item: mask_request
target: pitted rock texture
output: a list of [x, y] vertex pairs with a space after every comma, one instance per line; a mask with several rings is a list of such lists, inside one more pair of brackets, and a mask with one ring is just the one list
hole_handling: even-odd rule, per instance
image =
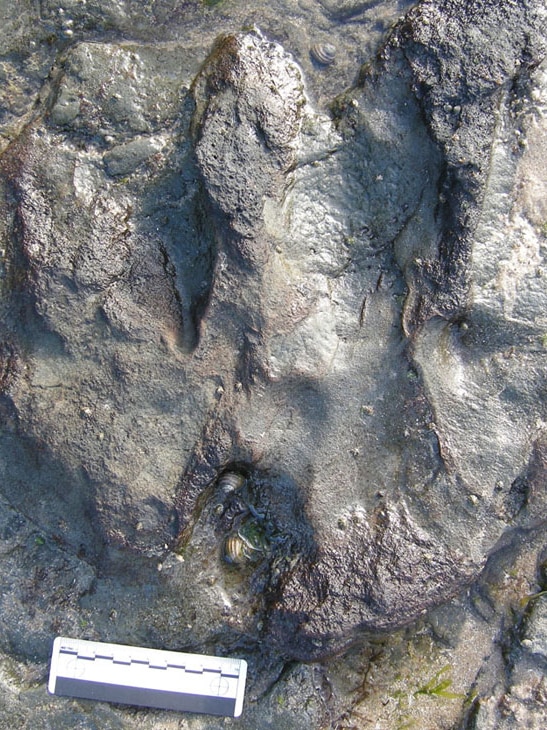
[[[265, 197], [280, 198], [285, 184], [284, 176], [295, 162], [296, 150], [302, 119], [302, 109], [305, 102], [303, 78], [299, 68], [278, 44], [269, 41], [257, 32], [244, 35], [229, 36], [219, 41], [193, 88], [197, 106], [195, 123], [197, 130], [196, 154], [209, 196], [225, 217], [224, 226], [228, 225], [237, 238], [256, 239], [263, 225], [263, 210]], [[265, 255], [256, 263], [264, 263]]]
[[359, 631], [389, 629], [413, 619], [422, 607], [442, 601], [455, 586], [464, 583], [474, 575], [474, 566], [466, 562], [463, 555], [440, 549], [439, 543], [420, 530], [404, 510], [380, 506], [370, 517], [355, 511], [348, 515], [347, 521], [339, 525], [339, 538], [333, 537], [329, 545], [322, 546], [313, 564], [302, 565], [283, 586], [281, 595], [268, 616], [270, 633], [279, 646], [291, 645], [291, 656], [305, 660], [340, 650], [340, 637], [345, 636], [348, 646], [357, 638]]
[[[545, 131], [545, 69], [542, 63], [540, 4], [530, 1], [498, 11], [492, 3], [427, 2], [419, 3], [393, 31], [380, 54], [334, 104], [334, 118], [317, 112], [304, 93], [302, 72], [285, 50], [256, 31], [223, 36], [195, 78], [188, 72], [184, 47], [129, 43], [78, 43], [63, 56], [42, 96], [44, 107], [3, 157], [2, 235], [5, 245], [3, 291], [2, 489], [12, 506], [42, 527], [47, 538], [98, 567], [95, 593], [83, 582], [87, 610], [101, 607], [96, 630], [116, 639], [227, 652], [242, 649], [265, 674], [286, 659], [314, 660], [338, 653], [366, 631], [386, 631], [407, 624], [459, 591], [476, 576], [499, 541], [510, 541], [511, 529], [541, 529], [546, 517], [545, 484], [545, 232], [540, 222], [544, 170], [511, 141], [522, 135], [538, 150]], [[261, 556], [234, 567], [225, 561], [225, 540], [240, 529]], [[243, 474], [245, 485], [237, 495], [221, 494], [222, 475], [229, 471]], [[122, 611], [129, 598], [138, 607], [119, 629], [108, 616]], [[178, 76], [160, 73], [167, 60]], [[523, 209], [505, 205], [522, 195]], [[115, 607], [104, 611], [105, 595]]]
[[[490, 157], [492, 145], [498, 127], [500, 111], [506, 107], [513, 113], [521, 102], [520, 90], [526, 88], [530, 73], [544, 56], [547, 21], [543, 4], [535, 2], [501, 4], [485, 0], [465, 4], [452, 0], [441, 2], [419, 2], [395, 29], [391, 39], [382, 50], [380, 62], [373, 69], [373, 75], [383, 74], [396, 67], [405, 75], [426, 120], [429, 133], [443, 152], [443, 165], [438, 178], [437, 204], [435, 212], [437, 234], [432, 255], [415, 261], [406, 270], [410, 293], [406, 304], [404, 320], [405, 329], [408, 333], [433, 315], [455, 320], [464, 314], [468, 305], [471, 283], [471, 253], [491, 163]], [[363, 75], [365, 89], [369, 74]]]

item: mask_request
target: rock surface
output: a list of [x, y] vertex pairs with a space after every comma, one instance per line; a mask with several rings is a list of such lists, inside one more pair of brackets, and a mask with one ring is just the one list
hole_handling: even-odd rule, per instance
[[[3, 64], [17, 87], [1, 121], [6, 146], [1, 159], [2, 318], [1, 383], [2, 558], [8, 580], [2, 593], [3, 704], [24, 726], [38, 713], [53, 727], [85, 726], [85, 704], [45, 699], [43, 682], [51, 639], [58, 633], [193, 651], [244, 655], [250, 662], [249, 705], [241, 727], [359, 727], [361, 713], [373, 713], [379, 729], [417, 721], [424, 727], [508, 728], [538, 721], [544, 711], [541, 681], [545, 636], [541, 549], [545, 537], [547, 448], [545, 401], [546, 171], [542, 153], [547, 127], [546, 14], [542, 2], [507, 3], [425, 0], [415, 4], [382, 40], [375, 26], [397, 16], [408, 3], [288, 2], [255, 14], [263, 30], [239, 31], [250, 19], [238, 5], [157, 2], [152, 6], [129, 2], [42, 3], [34, 31], [30, 4], [17, 22], [39, 47], [21, 61], [11, 14]], [[164, 713], [98, 708], [89, 722], [110, 727], [221, 727], [215, 719], [178, 720]], [[339, 47], [334, 65], [319, 69], [310, 56], [312, 26]], [[427, 658], [408, 664], [407, 684], [399, 690], [393, 666], [412, 647]], [[490, 643], [513, 608], [520, 617], [505, 639], [506, 657]], [[367, 682], [382, 671], [396, 694], [386, 697]], [[503, 591], [504, 572], [513, 559], [522, 582]], [[487, 662], [466, 649], [466, 642], [481, 647]], [[357, 51], [377, 42], [378, 55]], [[437, 698], [453, 705], [426, 709]]]

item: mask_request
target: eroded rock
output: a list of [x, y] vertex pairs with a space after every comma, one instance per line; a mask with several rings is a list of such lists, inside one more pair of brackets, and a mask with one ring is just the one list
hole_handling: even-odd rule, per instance
[[[268, 41], [259, 32], [228, 36], [220, 40], [194, 84], [196, 115], [194, 121], [197, 131], [196, 154], [209, 196], [225, 217], [236, 238], [256, 240], [262, 234], [264, 198], [281, 198], [285, 184], [284, 176], [294, 163], [302, 119], [302, 109], [305, 102], [303, 78], [299, 68], [279, 44]], [[238, 240], [234, 244], [244, 259], [258, 257], [256, 263], [263, 264], [267, 256], [245, 252], [245, 242]]]
[[[316, 660], [345, 648], [365, 631], [385, 631], [408, 623], [470, 582], [507, 528], [541, 526], [546, 514], [540, 487], [545, 475], [543, 372], [544, 242], [536, 193], [521, 193], [535, 214], [509, 216], [504, 226], [514, 234], [499, 241], [499, 212], [527, 177], [530, 161], [513, 154], [507, 140], [519, 126], [526, 137], [532, 118], [513, 116], [512, 88], [517, 81], [543, 92], [545, 80], [530, 70], [541, 58], [532, 2], [502, 12], [485, 2], [480, 35], [470, 10], [460, 15], [460, 3], [423, 2], [394, 30], [381, 55], [337, 103], [335, 120], [316, 112], [304, 93], [302, 72], [288, 53], [256, 31], [224, 36], [187, 92], [185, 71], [159, 84], [162, 55], [140, 44], [77, 44], [53, 75], [46, 115], [37, 118], [6, 155], [3, 228], [8, 250], [3, 308], [18, 369], [4, 384], [10, 432], [3, 442], [7, 495], [40, 524], [65, 522], [63, 540], [75, 551], [81, 533], [91, 559], [100, 563], [102, 550], [130, 563], [132, 550], [159, 561], [161, 578], [143, 569], [150, 586], [140, 616], [150, 620], [155, 595], [167, 618], [154, 625], [154, 642], [173, 643], [180, 623], [187, 646], [234, 648], [243, 635], [249, 653], [266, 642], [276, 659]], [[219, 476], [229, 471], [245, 474], [241, 500], [218, 495]], [[35, 445], [52, 469], [11, 460], [14, 442]], [[117, 606], [137, 589], [126, 584], [118, 588]], [[462, 38], [481, 64], [461, 57]], [[510, 39], [515, 22], [530, 31]], [[226, 541], [236, 559], [226, 562]], [[543, 108], [529, 96], [534, 115]]]

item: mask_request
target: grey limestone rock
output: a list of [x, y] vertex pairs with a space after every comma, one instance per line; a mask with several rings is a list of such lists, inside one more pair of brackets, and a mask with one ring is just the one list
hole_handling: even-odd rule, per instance
[[8, 593], [4, 587], [0, 601], [1, 615], [1, 650], [21, 661], [46, 661], [50, 653], [52, 632], [57, 631], [60, 625], [70, 626], [72, 631], [79, 631], [79, 600], [94, 587], [95, 572], [82, 555], [73, 554], [60, 538], [42, 534], [39, 529], [2, 498], [0, 505], [0, 534], [2, 538], [2, 581], [14, 587]]
[[219, 41], [193, 86], [196, 105], [194, 124], [197, 130], [196, 153], [207, 191], [236, 237], [250, 239], [259, 238], [265, 197], [280, 198], [285, 184], [284, 177], [295, 161], [298, 137], [302, 121], [302, 109], [305, 103], [304, 82], [299, 68], [280, 45], [269, 41], [257, 32], [228, 36]]
[[544, 661], [547, 661], [547, 602], [545, 599], [545, 594], [536, 596], [533, 600], [530, 612], [527, 618], [522, 638], [522, 646], [529, 652]]
[[[360, 640], [404, 627], [460, 592], [478, 576], [490, 555], [522, 534], [544, 531], [546, 514], [545, 311], [545, 167], [541, 153], [547, 131], [547, 83], [543, 44], [544, 4], [423, 0], [395, 26], [349, 90], [340, 89], [329, 114], [316, 109], [302, 69], [285, 47], [257, 30], [227, 32], [212, 43], [226, 11], [222, 6], [203, 43], [85, 38], [91, 24], [121, 32], [139, 17], [134, 36], [151, 40], [145, 17], [180, 18], [199, 12], [197, 4], [88, 3], [67, 3], [65, 21], [43, 2], [42, 22], [83, 36], [60, 51], [34, 110], [2, 156], [1, 413], [0, 466], [8, 519], [24, 514], [18, 546], [6, 531], [7, 565], [24, 587], [32, 560], [44, 566], [43, 601], [54, 601], [56, 623], [37, 621], [27, 639], [16, 631], [16, 612], [5, 612], [6, 653], [41, 656], [57, 628], [77, 633], [76, 610], [86, 617], [86, 636], [247, 656], [252, 666], [250, 694], [276, 727], [272, 696], [262, 695], [290, 660], [322, 661]], [[294, 668], [278, 681], [311, 693], [315, 669]], [[543, 638], [539, 612], [527, 628], [534, 651], [522, 650], [524, 673]], [[353, 24], [379, 4], [346, 2], [340, 7]], [[296, 55], [316, 74], [337, 74], [346, 57], [341, 43], [335, 65], [315, 70], [301, 47]], [[319, 727], [335, 705], [322, 684], [321, 706], [309, 711]], [[334, 4], [324, 1], [314, 10], [332, 30]], [[499, 620], [486, 600], [476, 602], [486, 623]], [[465, 634], [468, 608], [452, 608]], [[56, 580], [67, 597], [66, 611], [54, 596]], [[485, 698], [477, 711], [499, 718]], [[19, 589], [10, 589], [14, 607], [23, 604]], [[449, 610], [434, 629], [442, 637]]]
[[543, 591], [531, 597], [524, 616], [507, 642], [506, 651], [506, 661], [507, 681], [505, 686], [499, 680], [492, 694], [477, 698], [465, 723], [466, 730], [493, 730], [499, 728], [506, 730], [522, 727], [527, 727], [538, 730], [544, 726], [547, 707], [547, 694], [545, 690], [545, 649], [546, 645], [545, 618], [546, 611]]

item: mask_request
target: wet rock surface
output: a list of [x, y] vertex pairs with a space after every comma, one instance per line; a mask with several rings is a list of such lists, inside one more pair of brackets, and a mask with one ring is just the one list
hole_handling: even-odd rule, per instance
[[[62, 9], [43, 3], [32, 30], [34, 6], [9, 19], [3, 67], [13, 81], [2, 120], [2, 338], [0, 378], [2, 501], [2, 691], [6, 713], [25, 727], [39, 715], [52, 727], [221, 727], [221, 721], [47, 699], [44, 685], [50, 642], [58, 634], [191, 651], [243, 655], [250, 663], [248, 702], [241, 727], [394, 727], [417, 721], [421, 727], [509, 728], [538, 723], [544, 715], [546, 447], [545, 416], [545, 167], [542, 156], [547, 124], [547, 75], [544, 59], [545, 11], [541, 3], [440, 2], [400, 3], [286, 2], [282, 9], [259, 7], [253, 17], [236, 3], [66, 3]], [[336, 49], [334, 64], [318, 64], [309, 48], [327, 39]], [[14, 22], [36, 50], [19, 56]], [[384, 25], [407, 12], [388, 34]]]

